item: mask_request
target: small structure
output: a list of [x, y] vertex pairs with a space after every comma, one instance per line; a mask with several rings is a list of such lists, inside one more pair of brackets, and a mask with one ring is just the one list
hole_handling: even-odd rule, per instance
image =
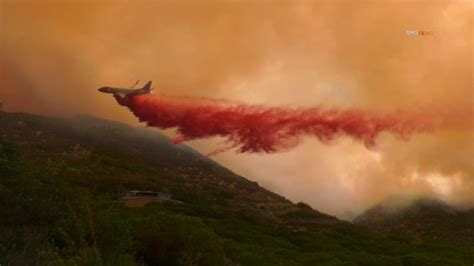
[[128, 197], [157, 197], [164, 200], [171, 200], [171, 196], [173, 196], [169, 193], [161, 192], [148, 191], [132, 190], [133, 191], [129, 191], [127, 194]]
[[162, 192], [146, 191], [136, 190], [132, 190], [127, 193], [126, 196], [122, 197], [122, 200], [127, 207], [141, 207], [150, 202], [172, 201], [171, 197], [173, 196], [169, 193]]

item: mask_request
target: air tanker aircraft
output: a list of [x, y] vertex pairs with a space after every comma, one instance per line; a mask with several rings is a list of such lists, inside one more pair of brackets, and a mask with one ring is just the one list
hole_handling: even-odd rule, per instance
[[106, 87], [102, 87], [97, 90], [104, 93], [110, 93], [115, 95], [124, 96], [133, 96], [151, 93], [152, 89], [154, 88], [151, 88], [152, 81], [147, 82], [143, 88], [138, 89], [134, 89], [134, 87], [138, 84], [139, 80], [129, 89], [124, 88]]

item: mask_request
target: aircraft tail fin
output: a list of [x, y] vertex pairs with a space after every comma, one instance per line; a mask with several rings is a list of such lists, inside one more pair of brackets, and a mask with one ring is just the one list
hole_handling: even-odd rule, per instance
[[149, 83], [148, 81], [142, 89], [147, 91], [151, 91], [153, 89], [151, 87], [152, 81], [149, 81]]

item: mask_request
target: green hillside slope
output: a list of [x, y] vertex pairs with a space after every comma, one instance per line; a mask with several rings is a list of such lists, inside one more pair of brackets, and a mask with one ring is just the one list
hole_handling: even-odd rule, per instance
[[354, 220], [355, 223], [377, 231], [383, 233], [392, 233], [409, 235], [418, 238], [438, 239], [448, 241], [455, 243], [462, 243], [474, 246], [474, 209], [460, 209], [452, 207], [439, 200], [433, 199], [419, 199], [412, 202], [410, 205], [399, 208], [390, 208], [383, 205], [378, 205], [366, 211]]
[[[169, 144], [169, 140], [152, 130], [136, 128], [118, 123], [85, 116], [63, 119], [16, 113], [0, 113], [0, 258], [0, 264], [5, 265], [429, 265], [470, 265], [474, 260], [474, 248], [469, 246], [456, 246], [440, 241], [426, 241], [392, 235], [384, 236], [344, 222], [315, 210], [304, 204], [295, 204], [222, 167], [185, 146]], [[171, 192], [174, 199], [182, 202], [150, 203], [141, 208], [127, 208], [120, 199], [127, 191], [136, 189]]]

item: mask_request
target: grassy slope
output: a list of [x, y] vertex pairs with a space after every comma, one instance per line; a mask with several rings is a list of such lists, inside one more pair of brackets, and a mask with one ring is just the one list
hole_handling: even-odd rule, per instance
[[382, 233], [393, 233], [410, 235], [419, 238], [441, 239], [457, 243], [461, 242], [470, 245], [474, 245], [474, 209], [456, 209], [439, 200], [431, 199], [420, 199], [413, 201], [410, 205], [400, 208], [392, 208], [379, 205], [369, 209], [355, 219], [355, 223], [372, 229]]
[[[3, 113], [0, 117], [0, 217], [4, 217], [0, 222], [0, 264], [5, 265], [43, 264], [114, 265], [310, 265], [462, 265], [474, 261], [474, 248], [466, 246], [454, 246], [444, 242], [421, 241], [399, 236], [383, 236], [343, 222], [314, 210], [304, 204], [295, 205], [283, 198], [231, 172], [184, 146], [174, 146], [164, 137], [151, 130], [137, 129], [118, 123], [87, 117], [66, 119], [48, 118], [23, 114]], [[139, 189], [169, 191], [177, 199], [186, 203], [153, 203], [141, 208], [128, 209], [117, 199], [130, 189]]]

